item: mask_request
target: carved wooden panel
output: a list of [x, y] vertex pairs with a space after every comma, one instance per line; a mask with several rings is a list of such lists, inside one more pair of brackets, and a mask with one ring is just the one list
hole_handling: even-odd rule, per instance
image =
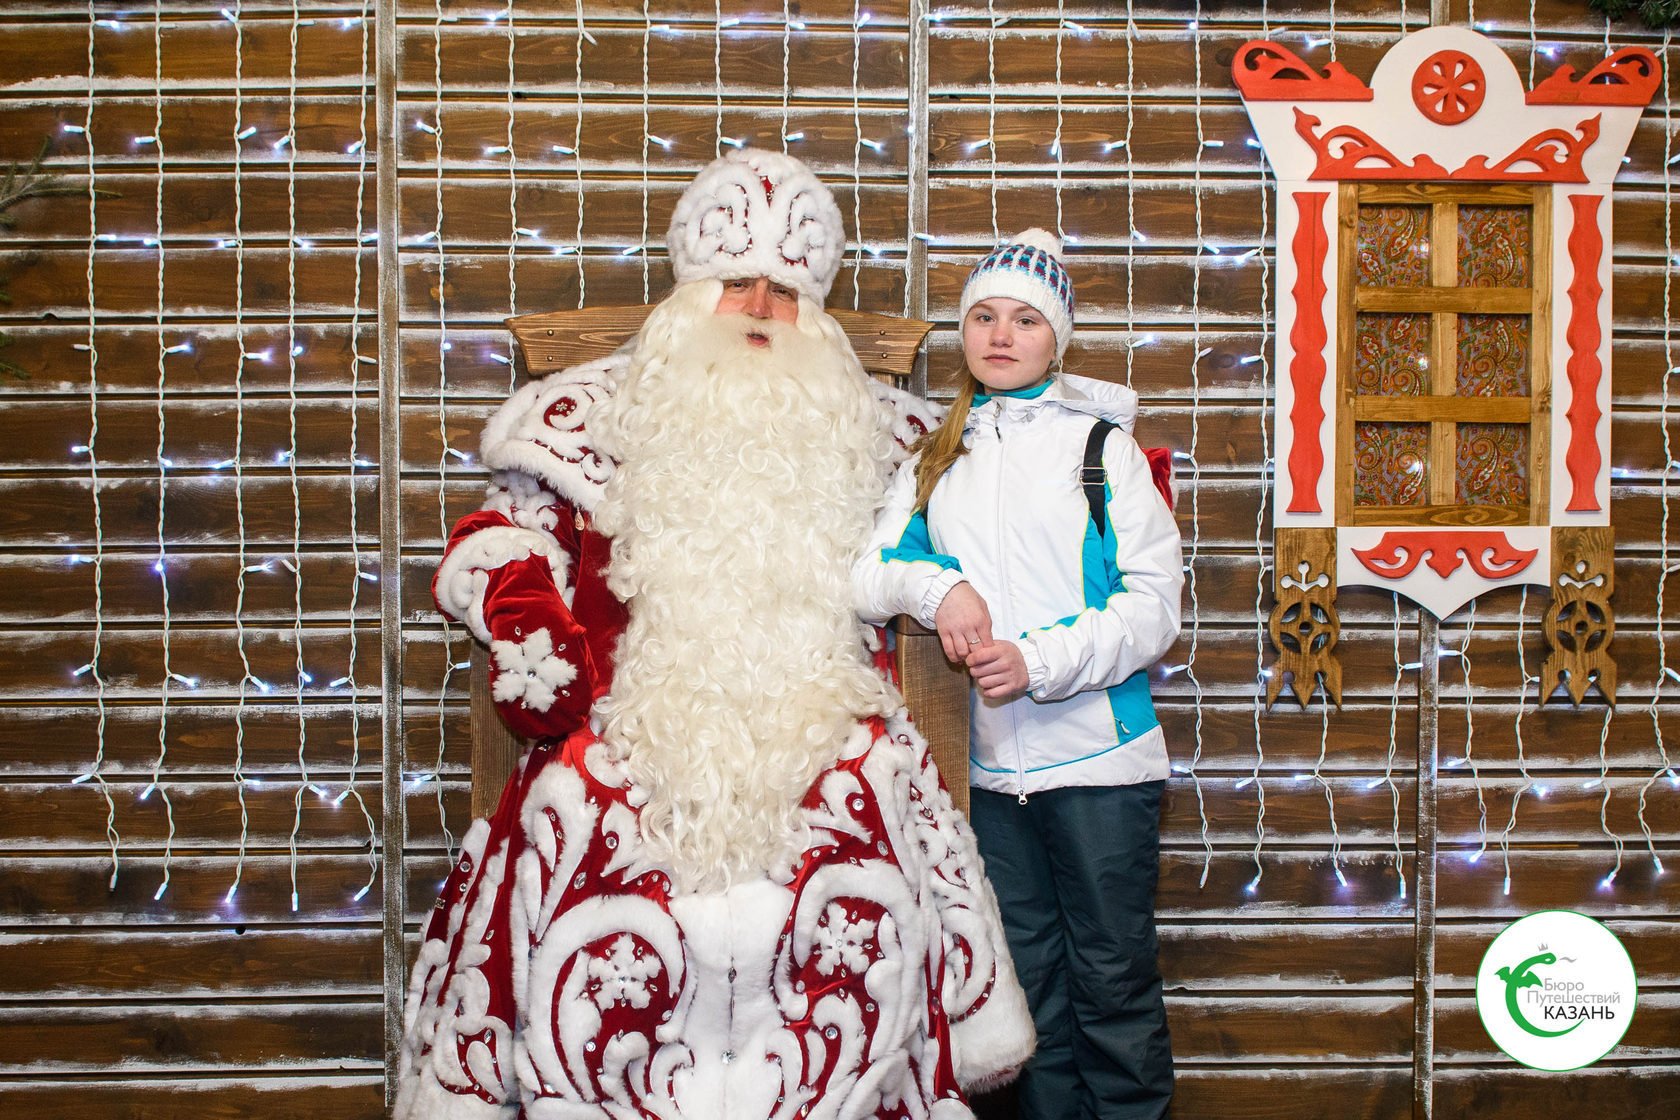
[[1339, 638], [1339, 619], [1335, 604], [1336, 534], [1334, 528], [1278, 529], [1275, 540], [1276, 568], [1276, 603], [1270, 616], [1269, 629], [1278, 657], [1272, 667], [1267, 690], [1267, 705], [1273, 704], [1282, 690], [1286, 673], [1292, 678], [1291, 689], [1302, 706], [1308, 705], [1320, 680], [1328, 696], [1341, 706], [1341, 666], [1335, 649]]
[[1553, 529], [1552, 602], [1545, 616], [1545, 631], [1550, 651], [1542, 671], [1541, 692], [1547, 698], [1561, 682], [1577, 706], [1595, 681], [1608, 703], [1615, 703], [1616, 665], [1609, 649], [1616, 630], [1611, 598], [1614, 591], [1613, 528], [1607, 527]]

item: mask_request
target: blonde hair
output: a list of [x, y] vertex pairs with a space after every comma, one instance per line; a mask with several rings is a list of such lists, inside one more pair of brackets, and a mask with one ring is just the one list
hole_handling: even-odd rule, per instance
[[962, 441], [963, 431], [976, 394], [984, 391], [984, 387], [965, 366], [963, 381], [941, 424], [917, 442], [915, 449], [921, 456], [917, 465], [915, 510], [926, 510], [933, 491], [944, 474], [968, 450]]

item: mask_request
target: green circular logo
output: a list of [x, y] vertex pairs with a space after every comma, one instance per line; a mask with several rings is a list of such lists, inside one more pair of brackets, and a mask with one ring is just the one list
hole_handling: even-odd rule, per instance
[[1637, 999], [1637, 980], [1631, 960], [1616, 935], [1599, 921], [1573, 911], [1551, 910], [1531, 914], [1512, 923], [1497, 935], [1485, 954], [1477, 974], [1476, 1003], [1486, 1031], [1501, 1051], [1520, 1063], [1539, 1070], [1562, 1071], [1577, 1069], [1598, 1061], [1619, 1043], [1633, 1017]]

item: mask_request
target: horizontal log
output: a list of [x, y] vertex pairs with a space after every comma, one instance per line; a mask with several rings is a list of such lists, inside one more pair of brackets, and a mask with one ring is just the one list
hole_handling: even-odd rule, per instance
[[131, 1080], [98, 1080], [73, 1078], [51, 1081], [13, 1081], [0, 1086], [0, 1107], [41, 1120], [172, 1120], [186, 1107], [198, 1120], [237, 1120], [258, 1115], [267, 1120], [376, 1120], [384, 1114], [384, 1079], [381, 1071], [359, 1075], [325, 1072], [319, 1075], [208, 1077]]
[[159, 932], [132, 930], [38, 934], [0, 934], [0, 946], [12, 966], [0, 984], [6, 999], [51, 1001], [67, 999], [224, 998], [239, 994], [294, 997], [375, 996], [382, 983], [382, 932], [377, 928], [253, 929], [237, 928]]
[[[237, 103], [233, 97], [199, 98], [168, 96], [163, 99], [161, 132], [157, 126], [158, 107], [152, 96], [99, 97], [90, 132], [93, 146], [107, 167], [156, 167], [157, 146], [136, 142], [139, 137], [159, 135], [166, 160], [232, 161], [236, 120], [258, 130], [245, 140], [241, 150], [247, 167], [288, 166], [294, 149], [297, 163], [353, 168], [361, 164], [361, 154], [346, 149], [361, 140], [365, 119], [368, 139], [373, 139], [373, 96], [318, 94], [297, 101], [295, 121], [290, 119], [286, 92], [270, 90]], [[36, 155], [43, 137], [62, 135], [64, 124], [86, 125], [86, 100], [56, 98], [0, 101], [0, 160], [29, 162]], [[86, 139], [74, 145], [62, 141], [58, 151], [85, 169]], [[295, 140], [292, 145], [276, 145], [289, 131]]]
[[[1509, 894], [1504, 892], [1504, 866], [1496, 851], [1472, 862], [1467, 858], [1477, 850], [1474, 844], [1441, 853], [1437, 887], [1437, 914], [1442, 918], [1499, 917], [1509, 920], [1536, 910], [1566, 908], [1590, 914], [1603, 920], [1669, 916], [1674, 912], [1676, 893], [1673, 876], [1658, 875], [1642, 846], [1628, 845], [1622, 854], [1622, 867], [1613, 882], [1605, 883], [1617, 860], [1607, 838], [1600, 838], [1600, 848], [1573, 850], [1512, 850]], [[1657, 850], [1665, 865], [1675, 864], [1680, 852], [1659, 846]]]
[[1415, 964], [1415, 930], [1412, 922], [1271, 924], [1248, 921], [1234, 914], [1231, 919], [1207, 924], [1158, 923], [1160, 966], [1167, 992], [1181, 995], [1204, 992], [1243, 993], [1253, 1005], [1272, 1005], [1281, 993], [1295, 991], [1410, 991]]
[[[234, 630], [183, 627], [172, 630], [169, 641], [169, 669], [192, 682], [173, 681], [171, 691], [207, 695], [236, 693], [248, 661], [250, 674], [267, 685], [267, 695], [342, 696], [344, 685], [332, 685], [350, 664], [350, 635], [347, 629], [305, 627], [295, 635], [292, 629], [246, 627], [242, 642]], [[13, 654], [0, 669], [0, 696], [41, 699], [55, 696], [85, 698], [90, 690], [75, 672], [88, 652], [84, 642], [56, 634], [17, 634], [12, 641]], [[162, 631], [124, 630], [104, 634], [99, 665], [107, 698], [155, 698], [164, 679], [165, 654]], [[363, 673], [369, 685], [376, 685], [380, 640], [378, 627], [364, 624], [356, 629], [358, 658], [365, 658]], [[298, 662], [301, 657], [304, 677], [300, 683]], [[261, 694], [263, 686], [249, 685]]]
[[1167, 996], [1166, 1001], [1174, 1061], [1239, 1060], [1248, 1063], [1323, 1061], [1401, 1061], [1411, 1055], [1413, 1019], [1412, 997], [1409, 993], [1403, 996], [1375, 995], [1292, 996], [1271, 999]]
[[[705, 25], [661, 30], [645, 37], [643, 27], [603, 27], [592, 31], [581, 47], [582, 87], [585, 97], [617, 93], [645, 68], [655, 95], [708, 99], [716, 82], [732, 99], [744, 96], [783, 96], [784, 36], [780, 30], [730, 27], [715, 35], [710, 17]], [[477, 20], [438, 31], [441, 50], [434, 50], [434, 28], [410, 25], [399, 30], [398, 61], [401, 87], [407, 96], [433, 89], [434, 73], [441, 69], [445, 91], [475, 91], [506, 86], [511, 68], [519, 91], [528, 96], [557, 96], [576, 92], [580, 51], [576, 26], [521, 26], [522, 11], [515, 17], [511, 63], [508, 25]], [[855, 38], [851, 28], [810, 27], [786, 38], [786, 69], [800, 98], [844, 98], [855, 88], [865, 98], [903, 98], [908, 78], [908, 39], [902, 30], [870, 23]]]
[[[379, 456], [378, 404], [369, 392], [358, 399], [309, 397], [203, 401], [190, 398], [165, 400], [161, 420], [157, 401], [105, 400], [98, 404], [99, 432], [93, 447], [102, 470], [155, 468], [162, 428], [162, 455], [178, 468], [246, 469], [284, 475], [293, 462], [299, 469], [332, 468], [349, 471], [354, 460], [371, 471]], [[67, 434], [85, 448], [89, 409], [85, 402], [37, 401], [15, 403], [10, 410], [18, 426], [0, 454], [0, 470], [85, 469], [90, 453], [72, 450]]]
[[[1438, 825], [1441, 842], [1466, 847], [1479, 847], [1484, 836], [1496, 846], [1508, 835], [1508, 843], [1531, 844], [1602, 838], [1601, 811], [1611, 833], [1633, 840], [1642, 849], [1645, 829], [1649, 829], [1656, 844], [1673, 844], [1680, 839], [1680, 791], [1666, 779], [1652, 776], [1599, 778], [1596, 771], [1589, 776], [1583, 771], [1537, 778], [1532, 786], [1519, 779], [1474, 777], [1464, 765], [1442, 774], [1439, 782]], [[1512, 801], [1517, 804], [1513, 826]], [[1641, 793], [1646, 803], [1641, 812]]]
[[[94, 540], [92, 499], [87, 479], [0, 479], [0, 545], [85, 547]], [[217, 473], [207, 476], [170, 477], [166, 492], [165, 540], [182, 545], [237, 545], [240, 519], [231, 475]], [[330, 476], [308, 476], [298, 480], [301, 538], [303, 544], [342, 543], [347, 539], [348, 505], [354, 493], [363, 546], [377, 549], [377, 481], [371, 474], [354, 479]], [[103, 538], [108, 548], [156, 545], [158, 487], [156, 478], [102, 480]], [[291, 542], [294, 527], [294, 511], [289, 480], [284, 477], [248, 478], [245, 483], [243, 521], [247, 539]], [[436, 525], [437, 487], [430, 487], [431, 519], [422, 517], [427, 500], [417, 488], [413, 495], [413, 526]], [[482, 483], [457, 488], [455, 518], [482, 501]]]
[[[232, 623], [236, 616], [248, 623], [290, 623], [297, 614], [312, 623], [375, 619], [380, 611], [380, 589], [366, 577], [378, 575], [378, 550], [301, 553], [297, 565], [303, 590], [300, 610], [291, 573], [275, 561], [281, 555], [290, 562], [290, 541], [251, 541], [243, 558], [236, 552], [173, 553], [168, 562], [171, 619], [177, 623]], [[0, 554], [0, 583], [14, 589], [14, 596], [0, 606], [0, 620], [9, 624], [60, 625], [90, 631], [95, 615], [94, 568], [91, 550], [86, 553]], [[105, 623], [162, 622], [161, 581], [155, 567], [156, 557], [129, 552], [106, 555], [99, 564], [100, 616]], [[426, 602], [434, 561], [420, 561], [425, 568], [407, 579], [410, 601]], [[244, 568], [268, 563], [268, 569], [248, 573]], [[243, 572], [244, 596], [240, 601], [240, 576]]]
[[[346, 783], [310, 774], [316, 789], [302, 787], [295, 764], [291, 775], [246, 780], [242, 805], [234, 782], [182, 781], [165, 767], [156, 781], [157, 791], [142, 801], [139, 796], [153, 783], [137, 778], [107, 785], [115, 807], [114, 826], [120, 834], [120, 851], [161, 853], [173, 822], [172, 850], [183, 855], [196, 849], [229, 849], [244, 844], [253, 849], [286, 849], [295, 829], [298, 848], [351, 850], [371, 846], [379, 835], [383, 814], [378, 771], [365, 775], [358, 789], [363, 804], [348, 796]], [[107, 806], [97, 787], [11, 782], [0, 787], [0, 805], [12, 810], [0, 831], [15, 851], [107, 850]], [[416, 778], [403, 783], [411, 844], [440, 846], [445, 842], [438, 826], [437, 785]], [[466, 782], [455, 781], [443, 785], [445, 821], [459, 834], [469, 819]]]
[[[290, 349], [302, 347], [295, 360], [295, 381], [312, 393], [375, 393], [378, 384], [376, 324], [372, 313], [362, 313], [355, 333], [350, 323], [354, 308], [342, 308], [338, 322], [286, 324], [283, 309], [279, 321], [245, 322], [242, 341], [233, 323], [166, 325], [163, 349], [188, 342], [192, 350], [166, 354], [166, 395], [214, 394], [224, 399], [235, 394], [240, 383], [248, 395], [287, 393], [294, 375]], [[14, 394], [71, 394], [82, 402], [141, 394], [156, 402], [159, 344], [155, 326], [111, 326], [101, 322], [94, 333], [92, 352], [76, 348], [89, 345], [87, 327], [42, 326], [15, 333], [3, 356], [23, 373], [13, 376]], [[66, 448], [89, 428], [85, 418], [64, 434]], [[364, 284], [376, 282], [371, 269], [364, 269]], [[241, 354], [258, 355], [245, 360], [240, 370]], [[86, 320], [85, 302], [77, 313]]]
[[[234, 770], [239, 729], [243, 725], [243, 773], [261, 778], [297, 774], [298, 713], [288, 697], [263, 697], [253, 689], [247, 705], [204, 703], [175, 694], [169, 710], [169, 773], [178, 781], [207, 776], [230, 778]], [[0, 773], [13, 780], [69, 779], [91, 771], [99, 751], [101, 714], [89, 698], [79, 697], [69, 707], [40, 704], [10, 708], [0, 726]], [[354, 762], [365, 796], [376, 796], [381, 764], [379, 702], [371, 696], [357, 713], [340, 700], [305, 705], [310, 768], [329, 780], [347, 781]], [[158, 707], [154, 704], [107, 706], [103, 714], [103, 773], [108, 779], [149, 777], [157, 755]], [[429, 771], [438, 771], [438, 713], [435, 703], [404, 708], [406, 756]], [[466, 715], [447, 711], [444, 720], [445, 759], [441, 771], [452, 777], [463, 773], [468, 759]]]
[[263, 1003], [242, 1006], [222, 1004], [155, 1007], [31, 1007], [0, 1009], [0, 1038], [20, 1074], [98, 1073], [120, 1065], [125, 1072], [140, 1073], [186, 1069], [213, 1071], [219, 1069], [259, 1070], [313, 1063], [345, 1070], [377, 1068], [382, 1054], [382, 1009], [376, 997], [353, 1002]]
[[[166, 21], [156, 24], [148, 17], [117, 28], [101, 22], [92, 29], [97, 88], [101, 94], [152, 90], [158, 75], [172, 92], [184, 86], [226, 91], [235, 84], [237, 43], [243, 58], [239, 78], [245, 89], [285, 90], [293, 79], [301, 90], [372, 83], [372, 27], [357, 22], [348, 26], [339, 19], [310, 19], [297, 24], [295, 62], [292, 55], [292, 20], [247, 19], [237, 27], [225, 20]], [[0, 24], [0, 69], [13, 82], [32, 91], [57, 89], [73, 97], [86, 92], [89, 44], [87, 24], [67, 20], [61, 23]], [[362, 62], [364, 32], [370, 43], [367, 69]], [[161, 58], [154, 60], [154, 38]]]
[[[275, 316], [349, 315], [356, 290], [357, 259], [361, 262], [361, 312], [371, 313], [377, 288], [374, 251], [370, 245], [359, 253], [347, 248], [299, 248], [295, 254], [295, 293], [288, 272], [290, 263], [286, 249], [247, 250], [244, 263], [243, 306], [247, 313]], [[86, 253], [67, 250], [0, 254], [0, 265], [9, 275], [12, 314], [33, 316], [86, 317]], [[231, 250], [196, 247], [165, 246], [164, 306], [167, 316], [232, 316], [240, 306], [236, 254]], [[125, 247], [100, 250], [95, 257], [95, 302], [100, 315], [155, 315], [158, 305], [157, 250]], [[165, 327], [170, 347], [190, 336], [193, 330], [170, 324]], [[264, 359], [287, 365], [287, 351], [281, 347]], [[183, 351], [181, 366], [191, 365], [191, 356]], [[86, 368], [86, 357], [74, 364]]]
[[1187, 1120], [1216, 1117], [1226, 1120], [1298, 1120], [1303, 1116], [1398, 1117], [1408, 1115], [1412, 1098], [1412, 1074], [1409, 1064], [1403, 1068], [1375, 1066], [1361, 1062], [1356, 1069], [1338, 1069], [1321, 1061], [1301, 1069], [1196, 1068], [1175, 1070], [1174, 1100], [1169, 1115]]
[[[1626, 948], [1642, 987], [1648, 990], [1675, 986], [1680, 980], [1680, 924], [1671, 914], [1652, 921], [1609, 920], [1606, 924]], [[1437, 972], [1439, 989], [1446, 991], [1472, 992], [1483, 956], [1504, 925], [1500, 924], [1453, 922], [1440, 923], [1437, 930]]]
[[[234, 896], [228, 895], [235, 882], [236, 859], [232, 855], [200, 856], [171, 860], [168, 888], [154, 898], [163, 883], [163, 859], [158, 856], [122, 856], [113, 885], [110, 858], [86, 856], [0, 860], [0, 889], [13, 924], [63, 924], [65, 914], [77, 914], [80, 924], [169, 924], [175, 929], [199, 925], [303, 923], [313, 928], [346, 923], [379, 924], [382, 912], [381, 875], [368, 887], [368, 860], [360, 855], [310, 855], [299, 859], [296, 870], [297, 910], [292, 909], [293, 882], [290, 859], [286, 856], [248, 855]], [[410, 906], [406, 921], [420, 920], [429, 910], [448, 869], [444, 857], [412, 854], [403, 863]]]
[[1592, 1067], [1563, 1073], [1519, 1068], [1503, 1063], [1493, 1068], [1454, 1069], [1448, 1064], [1436, 1068], [1433, 1096], [1439, 1115], [1487, 1117], [1491, 1120], [1510, 1120], [1539, 1115], [1594, 1115], [1629, 1120], [1661, 1120], [1671, 1112], [1670, 1102], [1680, 1093], [1680, 1066], [1670, 1061], [1660, 1063]]
[[[1632, 1016], [1626, 1023], [1626, 1033], [1603, 1060], [1616, 1061], [1654, 1060], [1672, 1064], [1680, 1057], [1680, 992], [1648, 990], [1642, 977], [1636, 1005], [1617, 1008], [1618, 1014]], [[1443, 1063], [1502, 1061], [1505, 1056], [1489, 1037], [1474, 999], [1466, 997], [1446, 997], [1437, 1000], [1435, 1030], [1437, 1060]]]

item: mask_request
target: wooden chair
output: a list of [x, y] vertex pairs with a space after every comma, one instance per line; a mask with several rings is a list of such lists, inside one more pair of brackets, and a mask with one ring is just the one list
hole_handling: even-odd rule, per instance
[[[926, 739], [953, 799], [965, 813], [968, 805], [968, 680], [965, 672], [946, 663], [936, 635], [903, 616], [893, 621], [902, 690], [913, 717]], [[529, 375], [534, 378], [609, 355], [640, 330], [653, 305], [523, 315], [506, 320], [524, 356]], [[475, 644], [471, 667], [472, 813], [475, 818], [490, 814], [525, 745], [501, 721], [492, 702], [487, 651]], [[908, 377], [919, 349], [932, 323], [892, 316], [841, 310], [829, 312], [843, 326], [864, 368], [874, 376]]]

